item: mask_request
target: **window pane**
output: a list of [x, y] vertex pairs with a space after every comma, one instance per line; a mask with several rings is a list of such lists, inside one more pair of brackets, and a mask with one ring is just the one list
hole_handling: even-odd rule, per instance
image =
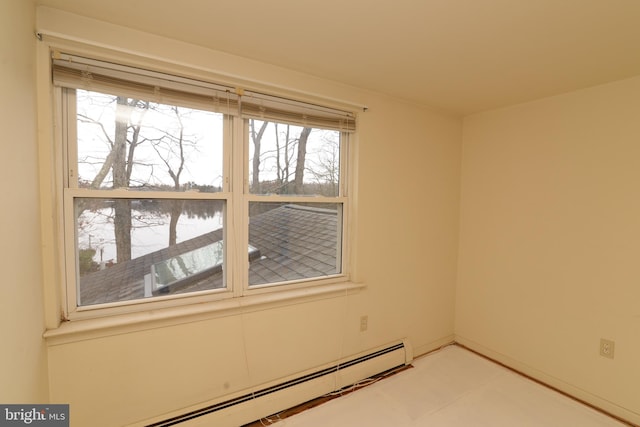
[[100, 189], [125, 188], [143, 190], [177, 191], [194, 190], [205, 192], [221, 191], [222, 179], [223, 115], [216, 113], [137, 99], [86, 91], [77, 90], [77, 138], [78, 186]]
[[216, 200], [115, 199], [77, 198], [75, 202], [77, 259], [78, 263], [78, 306], [139, 299], [154, 296], [207, 290], [225, 287], [223, 272], [224, 256], [223, 237], [224, 215], [224, 201]]
[[250, 193], [255, 194], [277, 194], [339, 196], [340, 146], [340, 132], [251, 119], [249, 123], [249, 161]]
[[315, 204], [311, 203], [286, 203], [250, 202], [249, 243], [250, 247], [255, 249], [254, 255], [249, 257], [249, 285], [253, 286], [281, 282], [313, 278], [319, 278], [341, 273], [342, 205], [338, 203]]

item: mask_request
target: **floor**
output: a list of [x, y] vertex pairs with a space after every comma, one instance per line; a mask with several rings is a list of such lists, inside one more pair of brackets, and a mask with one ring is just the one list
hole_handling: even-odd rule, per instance
[[448, 346], [441, 350], [415, 360], [412, 368], [398, 373], [376, 383], [298, 414], [279, 420], [277, 416], [262, 420], [263, 426], [278, 422], [277, 426], [290, 427], [417, 426], [442, 427], [466, 426], [553, 427], [627, 426], [622, 423], [532, 381], [469, 351], [459, 346]]

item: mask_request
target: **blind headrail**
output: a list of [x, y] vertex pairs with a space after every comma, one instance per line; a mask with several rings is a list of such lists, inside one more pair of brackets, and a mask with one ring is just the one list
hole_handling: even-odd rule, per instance
[[350, 132], [356, 130], [356, 114], [352, 111], [348, 111], [280, 96], [267, 94], [256, 91], [135, 67], [58, 52], [53, 52], [53, 82], [58, 86], [97, 91], [111, 91], [115, 94], [126, 96], [139, 96], [157, 102], [183, 104], [254, 119], [273, 121], [282, 121], [302, 126], [317, 127]]

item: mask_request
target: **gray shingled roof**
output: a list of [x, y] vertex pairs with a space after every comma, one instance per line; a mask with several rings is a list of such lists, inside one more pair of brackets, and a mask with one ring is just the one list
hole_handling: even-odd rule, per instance
[[[251, 217], [249, 227], [249, 244], [256, 249], [250, 256], [249, 283], [253, 285], [327, 276], [339, 272], [340, 266], [336, 267], [337, 252], [336, 241], [340, 243], [336, 211], [297, 205], [285, 205]], [[149, 275], [153, 264], [175, 257], [222, 240], [222, 230], [217, 230], [137, 258], [116, 264], [106, 269], [85, 275], [81, 279], [80, 290], [81, 306], [145, 298], [145, 275]], [[196, 280], [186, 280], [166, 290], [166, 294], [173, 294], [220, 288], [224, 286], [222, 268], [214, 269], [206, 273], [197, 275]]]

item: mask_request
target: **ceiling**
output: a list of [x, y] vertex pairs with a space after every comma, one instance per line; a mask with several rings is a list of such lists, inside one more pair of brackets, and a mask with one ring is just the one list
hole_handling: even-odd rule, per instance
[[640, 0], [179, 0], [35, 0], [39, 4], [292, 69], [350, 85], [373, 90], [451, 113], [462, 115], [549, 96], [640, 74]]

